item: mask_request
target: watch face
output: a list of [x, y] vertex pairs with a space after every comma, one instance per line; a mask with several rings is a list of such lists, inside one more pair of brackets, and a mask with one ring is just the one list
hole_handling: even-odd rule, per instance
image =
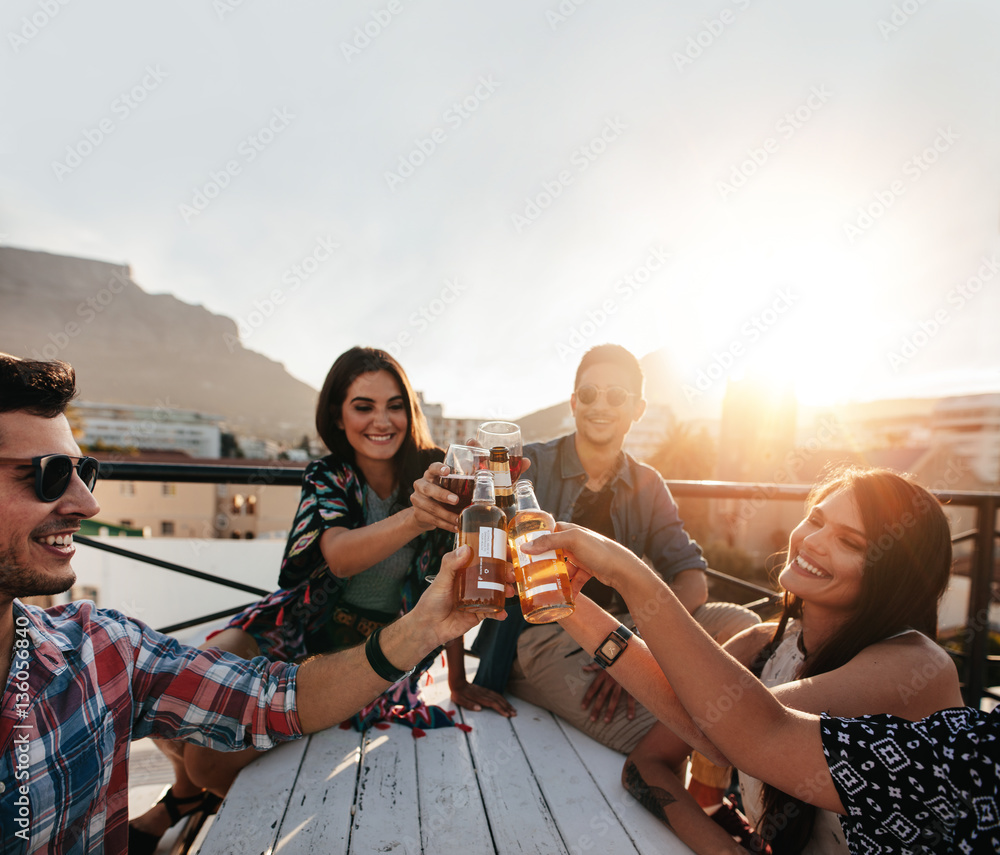
[[621, 645], [614, 640], [608, 639], [601, 648], [601, 654], [611, 661], [618, 656], [622, 649]]

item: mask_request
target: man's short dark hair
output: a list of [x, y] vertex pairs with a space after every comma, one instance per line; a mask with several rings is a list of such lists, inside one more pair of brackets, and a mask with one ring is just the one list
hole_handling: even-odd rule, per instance
[[0, 413], [23, 411], [45, 418], [54, 418], [64, 413], [69, 403], [76, 395], [75, 371], [69, 364], [61, 361], [42, 361], [22, 359], [0, 352]]
[[574, 389], [579, 388], [580, 378], [583, 372], [594, 364], [610, 363], [624, 369], [628, 374], [629, 391], [634, 392], [641, 398], [643, 393], [644, 376], [638, 359], [630, 352], [622, 346], [615, 344], [602, 344], [591, 348], [584, 355], [578, 367], [574, 382]]

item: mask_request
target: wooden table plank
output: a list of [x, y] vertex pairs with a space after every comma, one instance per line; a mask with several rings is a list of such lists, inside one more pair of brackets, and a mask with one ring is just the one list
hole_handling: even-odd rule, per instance
[[353, 729], [343, 730], [335, 727], [313, 735], [300, 768], [280, 830], [276, 852], [285, 855], [346, 855], [353, 819], [351, 808], [354, 802], [361, 756], [362, 735]]
[[[516, 698], [510, 698], [519, 713], [511, 721], [566, 846], [571, 854], [593, 851], [615, 853], [619, 855], [635, 855], [637, 850], [588, 769], [583, 763], [554, 716], [546, 710]], [[616, 757], [620, 770], [622, 757], [609, 749], [603, 749]]]
[[474, 713], [462, 711], [463, 719], [472, 725], [469, 740], [480, 788], [498, 855], [513, 855], [517, 853], [535, 853], [539, 855], [554, 855], [567, 852], [510, 721], [490, 710]]
[[404, 852], [408, 855], [417, 855], [421, 853], [416, 770], [416, 750], [411, 729], [399, 725], [393, 725], [384, 730], [372, 728], [365, 735], [356, 800], [356, 809], [350, 844], [350, 852], [354, 855], [370, 855], [375, 852]]
[[197, 851], [217, 855], [253, 855], [257, 853], [271, 853], [274, 848], [290, 791], [294, 785], [308, 742], [306, 738], [284, 744], [264, 753], [241, 771]]
[[689, 855], [692, 851], [669, 830], [640, 805], [621, 785], [621, 770], [624, 763], [624, 755], [612, 751], [560, 719], [555, 719], [586, 767], [590, 770], [594, 780], [604, 795], [608, 806], [630, 837], [636, 850], [643, 855]]
[[[430, 731], [416, 742], [420, 823], [423, 851], [429, 855], [465, 855], [495, 851], [466, 734], [457, 728], [443, 728]], [[453, 708], [450, 702], [443, 707]]]

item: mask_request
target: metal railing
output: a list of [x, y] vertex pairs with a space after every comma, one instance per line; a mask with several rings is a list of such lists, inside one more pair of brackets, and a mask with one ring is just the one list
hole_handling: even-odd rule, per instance
[[[989, 656], [989, 609], [991, 602], [997, 532], [996, 518], [1000, 502], [1000, 493], [961, 491], [933, 491], [943, 503], [953, 506], [971, 507], [976, 510], [976, 527], [952, 537], [953, 543], [972, 541], [973, 547], [970, 568], [970, 595], [965, 632], [966, 651], [947, 650], [958, 662], [965, 702], [978, 707], [983, 696], [1000, 701], [1000, 696], [987, 689], [987, 670], [989, 663], [1000, 662], [1000, 656]], [[166, 464], [119, 462], [101, 463], [101, 478], [106, 480], [155, 481], [171, 483], [198, 483], [299, 486], [305, 467], [245, 465]], [[806, 485], [705, 481], [671, 481], [666, 482], [675, 497], [709, 499], [745, 499], [753, 502], [804, 501], [812, 487]], [[263, 596], [272, 592], [140, 554], [85, 537], [76, 536], [75, 540], [90, 546], [224, 586]], [[711, 576], [739, 586], [759, 598], [747, 606], [764, 609], [776, 595], [774, 591], [717, 571], [709, 571]], [[161, 632], [173, 632], [226, 617], [245, 609], [243, 605], [162, 628]]]

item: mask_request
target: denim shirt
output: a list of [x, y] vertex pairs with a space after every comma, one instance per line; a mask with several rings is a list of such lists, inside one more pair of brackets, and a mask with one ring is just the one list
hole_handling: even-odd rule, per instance
[[[681, 571], [692, 569], [705, 570], [707, 566], [699, 546], [686, 533], [675, 502], [659, 473], [622, 451], [615, 471], [609, 483], [612, 490], [611, 516], [616, 541], [650, 563], [664, 580], [668, 581]], [[524, 454], [532, 463], [526, 475], [533, 483], [540, 506], [560, 521], [570, 521], [575, 504], [587, 481], [586, 473], [576, 451], [574, 433], [545, 443], [525, 445]], [[481, 658], [474, 683], [500, 692], [504, 690], [516, 652], [517, 638], [526, 624], [515, 599], [507, 603], [508, 618], [502, 623], [488, 621], [482, 622], [473, 650]]]

